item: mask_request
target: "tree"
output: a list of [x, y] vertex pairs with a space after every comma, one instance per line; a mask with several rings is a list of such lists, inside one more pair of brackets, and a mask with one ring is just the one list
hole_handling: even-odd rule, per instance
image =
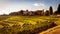
[[57, 11], [56, 12], [55, 10], [54, 15], [57, 15]]
[[12, 12], [8, 15], [15, 16], [19, 15], [18, 14], [17, 12]]
[[22, 10], [18, 13], [21, 15], [23, 15], [24, 10]]
[[58, 14], [60, 14], [60, 5], [59, 3], [57, 10]]
[[50, 11], [50, 15], [54, 14], [53, 13], [53, 9], [51, 5], [49, 9]]

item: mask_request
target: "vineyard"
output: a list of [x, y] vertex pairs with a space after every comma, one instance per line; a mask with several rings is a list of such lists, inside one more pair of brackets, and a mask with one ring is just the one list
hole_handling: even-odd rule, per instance
[[60, 22], [59, 24], [60, 20], [60, 19], [59, 15], [58, 17], [54, 16], [0, 16], [0, 34], [38, 34], [38, 33], [46, 30], [55, 26], [60, 25]]

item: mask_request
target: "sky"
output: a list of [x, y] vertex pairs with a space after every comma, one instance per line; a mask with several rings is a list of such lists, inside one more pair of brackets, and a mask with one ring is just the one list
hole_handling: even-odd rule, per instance
[[26, 9], [31, 10], [44, 10], [42, 9], [46, 10], [49, 10], [49, 7], [52, 6], [54, 11], [57, 10], [58, 4], [60, 4], [60, 0], [0, 0], [0, 14], [8, 14], [12, 12], [16, 12], [20, 10], [28, 10]]

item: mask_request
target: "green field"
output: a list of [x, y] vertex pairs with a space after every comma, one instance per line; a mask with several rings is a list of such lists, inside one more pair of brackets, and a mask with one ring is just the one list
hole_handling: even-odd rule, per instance
[[3, 34], [36, 34], [43, 31], [53, 27], [57, 25], [60, 25], [59, 21], [60, 23], [60, 17], [58, 16], [0, 16], [0, 33]]

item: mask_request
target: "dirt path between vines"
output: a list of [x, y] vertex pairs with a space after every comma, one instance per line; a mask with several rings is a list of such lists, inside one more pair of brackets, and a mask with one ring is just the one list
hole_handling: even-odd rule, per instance
[[48, 30], [38, 34], [60, 34], [60, 25], [49, 29]]

